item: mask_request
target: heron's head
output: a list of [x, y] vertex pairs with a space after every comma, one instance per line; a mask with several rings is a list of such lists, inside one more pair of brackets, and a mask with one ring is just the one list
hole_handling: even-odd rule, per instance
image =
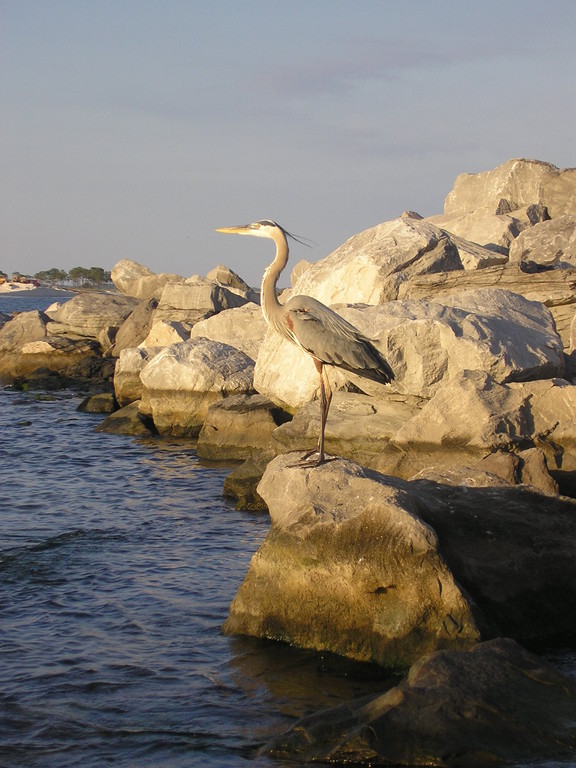
[[221, 233], [247, 235], [274, 239], [279, 233], [287, 234], [283, 228], [275, 222], [271, 220], [262, 220], [249, 224], [229, 227], [219, 228], [216, 231]]

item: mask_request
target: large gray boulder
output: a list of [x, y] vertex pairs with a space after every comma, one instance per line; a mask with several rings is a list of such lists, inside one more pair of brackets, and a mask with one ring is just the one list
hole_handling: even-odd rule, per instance
[[548, 307], [556, 325], [556, 329], [567, 351], [570, 347], [570, 328], [575, 309], [574, 284], [576, 280], [576, 269], [568, 268], [547, 270], [543, 272], [527, 273], [520, 269], [518, 265], [491, 266], [485, 269], [472, 271], [454, 271], [414, 276], [400, 286], [399, 299], [425, 299], [443, 304], [446, 296], [454, 295], [458, 296], [471, 290], [497, 288], [519, 294], [531, 301], [538, 301]]
[[384, 223], [353, 236], [323, 260], [313, 264], [299, 276], [293, 290], [294, 294], [310, 295], [328, 305], [340, 302], [378, 304], [396, 299], [399, 285], [411, 275], [450, 270], [463, 270], [463, 265], [458, 248], [446, 233], [431, 224], [420, 219], [405, 216]]
[[492, 263], [505, 263], [511, 246], [520, 233], [549, 218], [546, 207], [541, 205], [531, 205], [509, 212], [508, 205], [501, 205], [495, 213], [490, 207], [479, 208], [473, 211], [448, 213], [427, 217], [428, 221], [453, 235], [478, 244], [489, 250], [503, 254], [499, 260], [494, 259]]
[[[477, 461], [498, 450], [512, 451], [533, 434], [533, 425], [523, 388], [513, 388], [500, 384], [484, 371], [476, 370], [463, 372], [440, 388], [434, 397], [426, 403], [420, 411], [408, 421], [390, 439], [395, 450], [383, 454], [379, 457], [381, 469], [392, 470], [406, 477], [422, 469], [429, 464], [450, 466]], [[387, 460], [392, 460], [393, 466], [386, 465]]]
[[258, 303], [259, 299], [259, 292], [253, 289], [236, 273], [225, 265], [220, 264], [206, 274], [206, 278], [215, 282], [242, 296], [250, 302]]
[[153, 323], [154, 317], [158, 304], [158, 300], [154, 298], [139, 302], [120, 327], [116, 333], [114, 345], [112, 352], [115, 357], [118, 357], [124, 349], [135, 347], [142, 343], [147, 336]]
[[284, 455], [270, 462], [257, 490], [269, 507], [272, 524], [269, 535], [254, 556], [245, 579], [231, 605], [224, 631], [278, 640], [388, 666], [407, 665], [434, 649], [471, 647], [480, 640], [504, 634], [523, 642], [543, 643], [575, 636], [576, 614], [565, 609], [576, 599], [576, 502], [515, 487], [450, 487], [427, 480], [405, 481], [366, 470], [339, 458], [312, 469], [295, 465], [298, 456]]
[[272, 432], [281, 424], [289, 420], [289, 415], [264, 396], [256, 395], [231, 395], [213, 404], [208, 410], [198, 437], [197, 452], [200, 457], [215, 460], [245, 460], [257, 452], [269, 450]]
[[141, 343], [143, 347], [151, 347], [153, 348], [169, 346], [176, 343], [190, 339], [190, 325], [176, 320], [168, 320], [162, 319], [153, 321], [146, 337]]
[[453, 189], [445, 198], [444, 214], [467, 213], [488, 208], [497, 213], [505, 208], [509, 211], [515, 211], [526, 206], [535, 205], [545, 206], [551, 219], [566, 214], [573, 213], [576, 201], [576, 169], [572, 168], [561, 170], [552, 164], [536, 160], [529, 160], [520, 158], [507, 161], [494, 169], [476, 174], [463, 173], [457, 177]]
[[219, 284], [212, 280], [199, 276], [192, 276], [182, 283], [168, 283], [162, 292], [155, 317], [155, 321], [166, 320], [174, 320], [187, 323], [192, 325], [223, 310], [248, 304], [248, 299]]
[[138, 304], [137, 299], [117, 294], [90, 292], [85, 292], [79, 294], [56, 309], [47, 311], [51, 320], [47, 323], [47, 331], [49, 335], [83, 339], [93, 339], [98, 340], [102, 331], [107, 328], [113, 328], [118, 329]]
[[160, 352], [160, 348], [142, 347], [129, 347], [122, 350], [115, 364], [114, 375], [114, 389], [117, 402], [122, 407], [141, 399], [143, 390], [143, 385], [139, 375], [145, 366]]
[[414, 664], [406, 678], [393, 688], [377, 696], [369, 695], [302, 718], [287, 732], [272, 739], [262, 751], [274, 757], [309, 764], [324, 763], [334, 765], [390, 765], [405, 766], [428, 765], [464, 768], [503, 764], [541, 764], [544, 759], [561, 759], [557, 766], [572, 764], [576, 741], [576, 682], [555, 670], [552, 666], [508, 639], [497, 639], [480, 644], [470, 651], [440, 651], [424, 657]]
[[[364, 466], [373, 467], [378, 465], [389, 442], [403, 425], [419, 413], [421, 406], [417, 399], [397, 396], [375, 398], [359, 393], [338, 391], [334, 394], [325, 430], [325, 447], [328, 454], [350, 458]], [[271, 447], [276, 455], [296, 450], [310, 451], [316, 447], [320, 430], [320, 409], [318, 401], [313, 401], [298, 409], [292, 420], [276, 429], [271, 433]]]
[[71, 386], [77, 380], [84, 381], [93, 380], [107, 386], [112, 376], [113, 364], [102, 358], [100, 342], [89, 338], [71, 338], [60, 336], [48, 336], [47, 329], [50, 324], [48, 316], [44, 313], [36, 311], [18, 313], [0, 329], [0, 381], [41, 389], [57, 389]]
[[576, 265], [576, 216], [574, 214], [561, 216], [552, 220], [545, 221], [528, 230], [523, 231], [510, 246], [510, 261], [519, 265], [527, 271], [568, 267], [574, 269]]
[[256, 360], [265, 335], [267, 326], [260, 305], [250, 302], [240, 307], [225, 310], [195, 324], [191, 331], [191, 338], [202, 337], [225, 343], [242, 351], [254, 360]]
[[140, 409], [143, 414], [151, 418], [159, 434], [197, 437], [204, 422], [208, 408], [217, 401], [231, 394], [253, 394], [253, 361], [241, 351], [221, 343], [201, 338], [174, 344], [164, 348], [139, 373], [143, 388]]
[[114, 265], [111, 271], [112, 281], [117, 289], [125, 295], [142, 300], [148, 300], [159, 297], [166, 284], [184, 282], [184, 278], [178, 275], [167, 273], [157, 274], [145, 266], [131, 259], [122, 259]]
[[224, 631], [285, 641], [298, 646], [329, 651], [363, 661], [375, 661], [382, 664], [406, 665], [431, 649], [471, 646], [482, 637], [475, 608], [455, 581], [439, 551], [435, 532], [417, 517], [415, 503], [394, 481], [384, 484], [350, 462], [338, 459], [311, 470], [294, 466], [296, 456], [278, 456], [268, 466], [257, 491], [269, 507], [273, 527], [252, 561], [247, 575], [231, 605]]
[[40, 340], [45, 338], [47, 334], [46, 326], [49, 320], [48, 316], [44, 313], [36, 310], [16, 314], [13, 318], [9, 319], [0, 328], [0, 352], [17, 352], [21, 349], [23, 345], [29, 342]]

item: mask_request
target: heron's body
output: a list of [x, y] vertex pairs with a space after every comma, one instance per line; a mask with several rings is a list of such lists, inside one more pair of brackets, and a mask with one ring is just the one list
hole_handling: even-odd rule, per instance
[[219, 229], [220, 232], [249, 235], [270, 238], [276, 243], [276, 255], [274, 260], [264, 272], [261, 288], [262, 310], [267, 323], [285, 338], [303, 349], [313, 358], [320, 378], [321, 428], [317, 451], [318, 459], [313, 463], [318, 464], [324, 461], [324, 430], [332, 395], [325, 369], [325, 365], [332, 365], [384, 384], [389, 383], [394, 377], [392, 369], [371, 341], [352, 325], [331, 309], [312, 297], [300, 295], [291, 298], [284, 304], [280, 303], [277, 296], [277, 284], [279, 276], [286, 265], [289, 253], [286, 231], [273, 221], [263, 220], [252, 224]]

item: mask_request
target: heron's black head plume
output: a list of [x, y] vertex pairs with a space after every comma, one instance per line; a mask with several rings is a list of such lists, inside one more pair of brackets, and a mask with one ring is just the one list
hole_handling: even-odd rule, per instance
[[307, 247], [311, 247], [314, 241], [308, 239], [301, 236], [297, 236], [293, 234], [288, 231], [283, 227], [276, 222], [272, 220], [261, 220], [256, 223], [266, 226], [274, 226], [281, 230], [287, 238], [289, 238]]

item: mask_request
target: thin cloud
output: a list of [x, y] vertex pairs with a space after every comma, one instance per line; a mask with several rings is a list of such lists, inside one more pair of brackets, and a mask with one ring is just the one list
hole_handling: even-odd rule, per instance
[[415, 38], [407, 42], [383, 38], [351, 41], [338, 50], [332, 49], [329, 55], [313, 57], [277, 68], [263, 78], [265, 86], [274, 92], [289, 96], [312, 98], [324, 95], [341, 95], [349, 93], [363, 84], [374, 81], [396, 81], [409, 71], [436, 69], [462, 63], [481, 61], [485, 63], [491, 59], [515, 56], [525, 56], [531, 54], [521, 46], [511, 47], [495, 39], [488, 47], [485, 40], [480, 44], [472, 40], [452, 41], [444, 46], [441, 42]]

